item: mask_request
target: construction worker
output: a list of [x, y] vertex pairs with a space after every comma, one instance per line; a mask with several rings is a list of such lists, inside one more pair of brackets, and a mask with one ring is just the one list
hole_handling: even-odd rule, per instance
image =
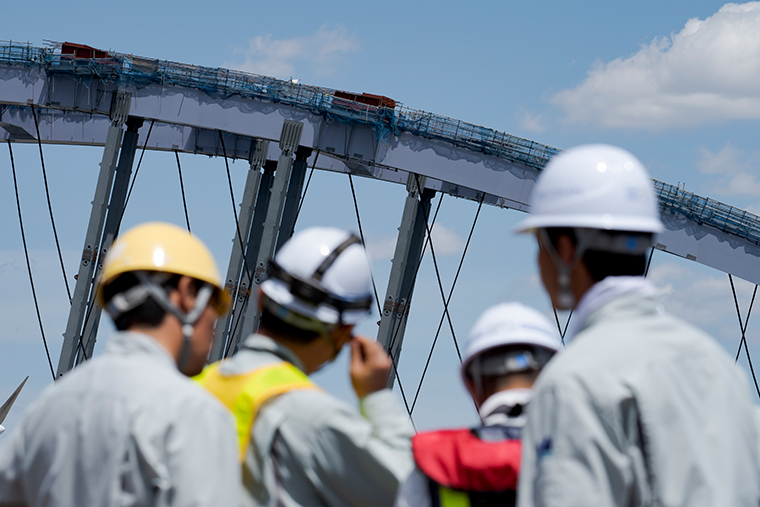
[[417, 467], [401, 487], [396, 503], [396, 507], [444, 507], [495, 506], [506, 507], [515, 505], [517, 481], [520, 468], [521, 446], [520, 439], [526, 416], [526, 408], [531, 398], [531, 388], [540, 371], [561, 346], [556, 330], [537, 311], [518, 303], [503, 303], [489, 309], [479, 317], [470, 333], [461, 370], [462, 379], [478, 408], [482, 424], [475, 429], [445, 430], [417, 434], [411, 441]]
[[565, 352], [543, 370], [536, 383], [523, 438], [523, 454], [518, 503], [523, 506], [757, 506], [760, 500], [758, 437], [753, 418], [753, 405], [744, 375], [713, 338], [687, 323], [666, 314], [657, 304], [655, 288], [645, 279], [646, 253], [662, 228], [652, 184], [642, 164], [630, 152], [607, 145], [579, 146], [553, 157], [539, 176], [531, 198], [531, 215], [516, 227], [518, 232], [535, 232], [539, 246], [538, 263], [543, 284], [556, 308], [573, 310], [571, 340]]
[[129, 230], [115, 242], [104, 263], [97, 296], [119, 329], [100, 356], [88, 361], [44, 391], [40, 397], [28, 410], [12, 437], [0, 450], [0, 505], [27, 506], [239, 506], [239, 470], [234, 422], [226, 408], [187, 377], [201, 371], [211, 345], [216, 317], [227, 309], [228, 303], [215, 262], [204, 244], [179, 227], [162, 223], [147, 223]]
[[[413, 432], [408, 416], [391, 390], [386, 388], [388, 373], [392, 363], [378, 343], [352, 334], [355, 323], [368, 314], [372, 304], [369, 262], [358, 237], [338, 229], [314, 227], [299, 232], [283, 245], [268, 268], [268, 277], [260, 288], [258, 301], [262, 312], [258, 333], [247, 338], [232, 358], [207, 367], [198, 380], [232, 410], [237, 419], [245, 505], [298, 506], [392, 506], [399, 482], [412, 470], [410, 439]], [[361, 414], [317, 387], [308, 376], [335, 359], [346, 342], [351, 346], [350, 373], [354, 389], [359, 399]]]

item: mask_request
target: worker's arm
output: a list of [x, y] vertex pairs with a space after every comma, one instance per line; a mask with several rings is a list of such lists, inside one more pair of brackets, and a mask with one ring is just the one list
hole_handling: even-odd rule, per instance
[[625, 506], [632, 500], [632, 489], [633, 476], [630, 458], [622, 449], [626, 448], [617, 432], [619, 425], [614, 422], [615, 415], [601, 413], [596, 403], [590, 399], [585, 391], [569, 381], [561, 386], [555, 384], [543, 385], [538, 388], [528, 408], [528, 421], [523, 434], [522, 457], [518, 494], [518, 506], [523, 507], [574, 507], [603, 505], [612, 507]]
[[[399, 483], [414, 469], [410, 441], [413, 431], [408, 415], [394, 393], [385, 386], [389, 364], [381, 347], [364, 338], [360, 344], [352, 345], [352, 380], [357, 391], [363, 395], [360, 401], [361, 415], [353, 408], [322, 391], [306, 390], [292, 392], [274, 403], [276, 410], [286, 410], [288, 417], [281, 425], [273, 445], [273, 454], [281, 489], [286, 491], [298, 502], [302, 495], [310, 496], [310, 489], [327, 505], [336, 506], [387, 507], [393, 505]], [[288, 409], [281, 408], [281, 404], [288, 404]]]

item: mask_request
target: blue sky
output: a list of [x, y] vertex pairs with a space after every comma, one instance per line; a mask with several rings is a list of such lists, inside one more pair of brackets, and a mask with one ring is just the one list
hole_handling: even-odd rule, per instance
[[[136, 1], [126, 4], [80, 1], [72, 4], [40, 1], [4, 3], [3, 18], [19, 21], [6, 24], [1, 38], [41, 45], [44, 40], [77, 42], [125, 53], [213, 67], [227, 67], [339, 89], [387, 95], [410, 107], [461, 119], [562, 148], [590, 142], [607, 142], [625, 147], [641, 158], [653, 177], [754, 212], [760, 212], [759, 152], [756, 145], [760, 114], [760, 34], [760, 5], [691, 0], [667, 2], [364, 2], [229, 2], [222, 4]], [[474, 320], [488, 305], [518, 299], [550, 315], [550, 308], [536, 276], [534, 241], [508, 232], [523, 214], [484, 206], [452, 300], [451, 317], [461, 347]], [[8, 396], [26, 374], [32, 376], [5, 425], [11, 428], [22, 410], [51, 380], [35, 316], [18, 227], [7, 146], [0, 146], [0, 284], [0, 397]], [[46, 335], [56, 367], [68, 308], [49, 221], [37, 147], [14, 145], [25, 224]], [[657, 251], [650, 271], [667, 309], [709, 331], [734, 355], [741, 334], [727, 275]], [[80, 256], [102, 149], [45, 145], [44, 152], [52, 199], [70, 284]], [[234, 227], [223, 159], [181, 156], [192, 231], [212, 247], [222, 271], [226, 270]], [[445, 323], [413, 416], [419, 429], [475, 423], [475, 413], [459, 381], [453, 338]], [[405, 195], [403, 187], [355, 178], [356, 188], [376, 280], [382, 298]], [[125, 218], [127, 226], [153, 218], [185, 225], [174, 155], [148, 152], [145, 156]], [[433, 266], [428, 255], [420, 271], [400, 367], [400, 377], [408, 397], [415, 391], [443, 309]], [[347, 177], [319, 172], [315, 174], [297, 228], [324, 224], [357, 229]], [[478, 205], [445, 196], [433, 237], [447, 294]], [[345, 355], [317, 378], [325, 387], [352, 402]], [[247, 166], [240, 162], [231, 165], [237, 198], [241, 197]], [[754, 286], [737, 279], [740, 306], [744, 315]], [[751, 347], [760, 354], [755, 322], [751, 318], [747, 331]], [[375, 335], [377, 314], [360, 326], [364, 333]], [[105, 343], [111, 328], [104, 318], [99, 344]]]

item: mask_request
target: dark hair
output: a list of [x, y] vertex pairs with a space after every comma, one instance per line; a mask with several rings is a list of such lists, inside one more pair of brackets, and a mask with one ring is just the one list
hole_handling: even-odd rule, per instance
[[307, 344], [321, 337], [321, 335], [315, 331], [305, 330], [285, 322], [268, 309], [265, 305], [262, 311], [260, 319], [260, 328], [264, 329], [275, 336], [293, 342]]
[[[614, 253], [590, 249], [584, 252], [582, 259], [593, 280], [598, 282], [609, 276], [644, 276], [646, 269], [646, 254], [634, 255]], [[573, 245], [577, 245], [577, 237], [573, 228], [559, 227], [557, 228], [547, 228], [546, 231], [550, 241], [556, 249], [560, 236], [568, 236]], [[624, 231], [610, 231], [605, 233], [612, 236], [638, 234], [642, 233]]]
[[[149, 297], [146, 301], [134, 308], [117, 316], [114, 320], [115, 327], [121, 331], [137, 326], [144, 327], [158, 327], [164, 319], [166, 312], [154, 299]], [[103, 288], [103, 299], [106, 304], [116, 295], [130, 289], [139, 283], [137, 278], [131, 271], [120, 275]], [[172, 275], [169, 279], [161, 285], [169, 292], [177, 288], [181, 275]], [[196, 292], [203, 285], [202, 281], [194, 279]]]

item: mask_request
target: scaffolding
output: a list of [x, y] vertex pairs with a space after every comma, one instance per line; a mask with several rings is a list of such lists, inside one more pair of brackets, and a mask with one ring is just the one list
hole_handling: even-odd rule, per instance
[[[141, 57], [109, 51], [106, 58], [82, 58], [62, 53], [58, 47], [45, 48], [32, 46], [28, 43], [0, 42], [0, 64], [36, 66], [51, 74], [59, 73], [112, 82], [116, 85], [142, 88], [151, 84], [183, 86], [201, 90], [212, 96], [224, 98], [234, 95], [293, 106], [344, 123], [359, 123], [372, 125], [379, 140], [406, 132], [430, 139], [434, 139], [541, 170], [550, 158], [562, 150], [478, 125], [424, 111], [411, 109], [390, 99], [377, 105], [350, 100], [345, 92], [249, 73], [219, 68], [212, 68]], [[662, 211], [683, 215], [698, 224], [709, 226], [744, 239], [760, 246], [760, 217], [751, 213], [711, 199], [699, 196], [668, 184], [653, 180]]]

